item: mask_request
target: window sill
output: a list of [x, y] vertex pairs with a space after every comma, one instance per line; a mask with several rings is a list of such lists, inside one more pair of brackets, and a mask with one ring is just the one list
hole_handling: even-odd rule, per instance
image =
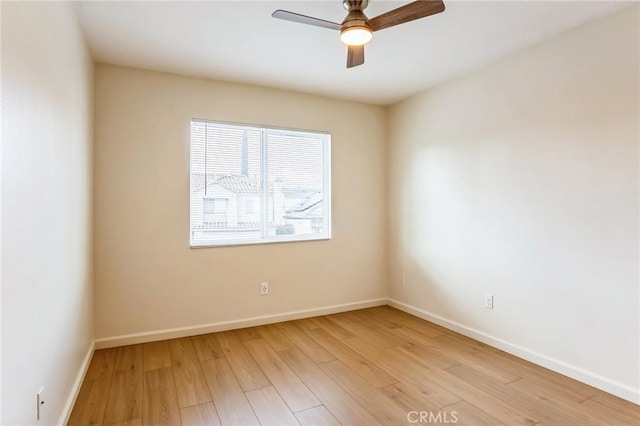
[[325, 235], [318, 237], [301, 239], [295, 238], [286, 238], [262, 241], [233, 241], [217, 244], [207, 243], [194, 245], [193, 243], [189, 244], [191, 249], [214, 248], [218, 248], [238, 246], [244, 246], [263, 245], [267, 244], [290, 243], [300, 243], [313, 241], [317, 241], [330, 240], [332, 236], [326, 236]]

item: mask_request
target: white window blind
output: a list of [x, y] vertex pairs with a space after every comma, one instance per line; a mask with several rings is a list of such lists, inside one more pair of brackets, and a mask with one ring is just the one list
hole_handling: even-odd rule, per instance
[[330, 239], [330, 134], [316, 132], [307, 132], [192, 120], [191, 129], [190, 243], [193, 247], [323, 239]]

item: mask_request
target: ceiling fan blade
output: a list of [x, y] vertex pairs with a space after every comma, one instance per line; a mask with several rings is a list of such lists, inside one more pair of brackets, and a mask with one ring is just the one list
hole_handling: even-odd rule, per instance
[[364, 44], [359, 46], [348, 46], [347, 64], [347, 68], [355, 67], [364, 64]]
[[367, 24], [375, 31], [383, 29], [408, 22], [445, 11], [444, 3], [440, 0], [418, 0], [368, 20]]
[[339, 30], [341, 29], [341, 24], [336, 23], [304, 15], [282, 10], [276, 10], [272, 15], [272, 17], [289, 21], [311, 25], [330, 29]]

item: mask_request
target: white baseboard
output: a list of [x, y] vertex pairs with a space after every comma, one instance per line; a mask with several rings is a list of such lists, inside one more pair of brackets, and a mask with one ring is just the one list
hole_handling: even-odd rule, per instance
[[150, 342], [168, 339], [184, 337], [249, 327], [298, 319], [349, 311], [388, 304], [386, 298], [381, 298], [324, 307], [293, 311], [277, 314], [253, 317], [249, 318], [184, 327], [161, 330], [96, 339], [95, 344], [96, 349], [101, 349], [120, 346]]
[[393, 299], [388, 299], [388, 305], [418, 317], [442, 326], [479, 341], [559, 373], [637, 404], [640, 404], [640, 390], [628, 386], [562, 361], [553, 358], [527, 348], [514, 344], [467, 326]]
[[83, 382], [95, 349], [95, 341], [91, 343], [91, 344], [84, 358], [68, 398], [63, 408], [63, 410], [57, 424], [62, 426], [67, 424]]

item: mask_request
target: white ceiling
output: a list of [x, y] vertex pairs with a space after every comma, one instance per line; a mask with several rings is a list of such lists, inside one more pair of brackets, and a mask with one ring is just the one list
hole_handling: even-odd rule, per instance
[[[446, 11], [440, 14], [377, 32], [366, 48], [366, 63], [362, 66], [346, 70], [346, 47], [341, 44], [337, 31], [278, 20], [271, 17], [273, 10], [283, 9], [341, 23], [346, 13], [340, 0], [310, 1], [198, 1], [197, 2], [83, 2], [78, 5], [79, 17], [92, 53], [97, 61], [160, 71], [282, 88], [379, 104], [389, 104], [443, 81], [464, 73], [590, 20], [613, 12], [632, 3], [583, 1], [445, 1]], [[408, 2], [371, 0], [366, 12], [370, 18]]]

